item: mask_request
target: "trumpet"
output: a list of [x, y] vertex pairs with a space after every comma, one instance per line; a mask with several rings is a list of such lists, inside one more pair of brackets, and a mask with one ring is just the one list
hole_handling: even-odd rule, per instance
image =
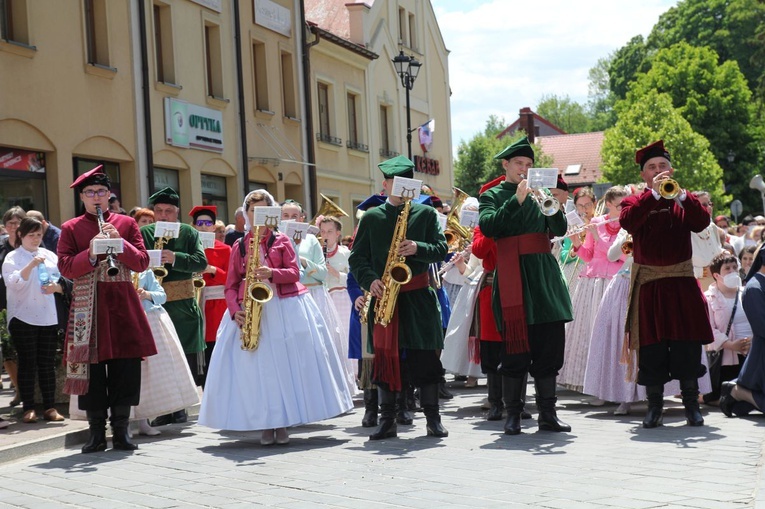
[[661, 181], [659, 187], [659, 193], [662, 198], [673, 200], [677, 198], [680, 194], [681, 189], [677, 181], [673, 179], [668, 179]]
[[[120, 270], [116, 263], [113, 253], [109, 253], [106, 258], [108, 269], [107, 267], [107, 272], [108, 276], [113, 277], [117, 275]], [[104, 227], [105, 223], [102, 210], [100, 206], [96, 204], [96, 209], [98, 225], [101, 233], [104, 234]]]
[[621, 250], [623, 254], [628, 256], [632, 254], [634, 250], [634, 244], [633, 239], [631, 234], [628, 234], [625, 239], [621, 246]]
[[542, 214], [546, 216], [551, 216], [556, 214], [560, 209], [560, 204], [558, 200], [551, 195], [547, 194], [541, 189], [531, 189], [530, 197], [539, 207]]

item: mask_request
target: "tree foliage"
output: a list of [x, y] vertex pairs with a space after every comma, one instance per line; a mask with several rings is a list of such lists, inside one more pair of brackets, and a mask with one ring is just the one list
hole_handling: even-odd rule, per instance
[[[472, 196], [477, 196], [482, 185], [504, 173], [501, 162], [493, 159], [496, 154], [515, 141], [525, 135], [524, 131], [519, 131], [510, 136], [506, 136], [500, 139], [497, 137], [507, 126], [504, 120], [492, 114], [487, 121], [484, 130], [473, 136], [469, 141], [461, 140], [458, 146], [456, 159], [454, 163], [455, 172], [455, 186]], [[536, 165], [540, 167], [549, 167], [552, 161], [550, 157], [543, 154], [539, 146], [534, 146]]]
[[618, 99], [622, 99], [626, 97], [630, 84], [634, 79], [638, 72], [646, 65], [647, 50], [642, 34], [634, 37], [624, 46], [616, 51], [612, 57], [608, 71], [610, 89]]
[[[659, 50], [652, 60], [651, 69], [646, 73], [639, 74], [627, 95], [627, 104], [643, 101], [651, 91], [667, 94], [671, 98], [673, 106], [689, 123], [692, 129], [706, 137], [711, 144], [711, 149], [719, 164], [727, 170], [724, 176], [727, 189], [751, 208], [759, 203], [758, 197], [748, 189], [749, 178], [757, 171], [759, 131], [755, 124], [755, 114], [751, 99], [752, 95], [736, 62], [730, 60], [718, 65], [718, 57], [712, 49], [695, 47], [682, 42], [670, 47]], [[734, 157], [734, 162], [729, 162], [729, 157]]]
[[535, 111], [539, 115], [543, 117], [569, 134], [588, 132], [590, 123], [585, 107], [576, 102], [571, 100], [569, 96], [560, 97], [556, 95], [545, 95], [540, 100]]
[[672, 98], [667, 94], [652, 90], [641, 96], [639, 100], [631, 102], [623, 101], [617, 104], [619, 119], [614, 127], [606, 131], [602, 148], [603, 169], [603, 180], [618, 183], [632, 183], [640, 181], [639, 167], [635, 162], [635, 152], [640, 148], [662, 138], [672, 157], [672, 164], [675, 169], [674, 177], [685, 190], [708, 190], [716, 203], [727, 203], [729, 198], [725, 193], [722, 183], [722, 169], [715, 159], [707, 139], [694, 131], [689, 123], [672, 104]]
[[588, 74], [589, 81], [588, 90], [588, 100], [587, 111], [590, 123], [589, 128], [589, 132], [598, 131], [602, 131], [614, 125], [616, 121], [616, 116], [614, 110], [614, 105], [616, 101], [616, 95], [609, 89], [609, 69], [614, 56], [612, 55], [606, 58], [600, 58], [595, 66], [591, 68]]

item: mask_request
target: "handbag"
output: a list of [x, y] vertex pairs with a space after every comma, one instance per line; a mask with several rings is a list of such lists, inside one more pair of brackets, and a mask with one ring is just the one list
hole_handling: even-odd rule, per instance
[[[719, 393], [722, 384], [721, 377], [721, 373], [723, 353], [723, 349], [715, 351], [707, 351], [707, 356], [709, 368], [710, 381], [714, 393]], [[729, 335], [732, 324], [737, 308], [739, 291], [737, 291], [730, 319], [726, 329], [726, 336]]]

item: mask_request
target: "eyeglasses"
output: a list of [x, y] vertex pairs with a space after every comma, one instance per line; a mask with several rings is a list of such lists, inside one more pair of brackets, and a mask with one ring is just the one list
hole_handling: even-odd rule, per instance
[[99, 197], [103, 197], [110, 193], [108, 189], [100, 189], [96, 191], [94, 190], [89, 190], [83, 191], [83, 193], [86, 197], [91, 198], [92, 198], [97, 195]]
[[211, 220], [197, 220], [195, 224], [197, 225], [195, 226], [207, 226], [205, 227], [213, 226], [214, 222]]

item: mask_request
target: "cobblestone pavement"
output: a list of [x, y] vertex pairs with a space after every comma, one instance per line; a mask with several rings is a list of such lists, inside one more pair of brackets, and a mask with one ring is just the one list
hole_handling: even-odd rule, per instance
[[119, 508], [224, 507], [228, 509], [262, 506], [285, 508], [468, 508], [704, 508], [717, 509], [764, 506], [762, 467], [765, 418], [727, 419], [716, 409], [705, 409], [706, 427], [692, 428], [684, 425], [682, 406], [671, 397], [666, 400], [665, 426], [647, 431], [639, 426], [645, 406], [637, 406], [631, 416], [613, 417], [614, 406], [590, 407], [581, 395], [562, 392], [560, 417], [574, 427], [571, 434], [538, 432], [534, 421], [524, 421], [524, 434], [512, 437], [501, 434], [502, 422], [486, 422], [479, 406], [485, 394], [485, 385], [474, 389], [455, 389], [456, 398], [442, 402], [443, 421], [451, 436], [442, 440], [425, 437], [425, 418], [418, 412], [413, 426], [399, 426], [399, 438], [375, 442], [367, 441], [368, 430], [360, 426], [362, 408], [332, 420], [292, 429], [290, 445], [261, 447], [258, 432], [218, 432], [191, 423], [164, 427], [157, 438], [136, 437], [141, 449], [131, 454], [112, 450], [89, 455], [79, 454], [79, 446], [43, 453], [29, 452], [24, 458], [0, 464], [0, 507], [74, 507]]

